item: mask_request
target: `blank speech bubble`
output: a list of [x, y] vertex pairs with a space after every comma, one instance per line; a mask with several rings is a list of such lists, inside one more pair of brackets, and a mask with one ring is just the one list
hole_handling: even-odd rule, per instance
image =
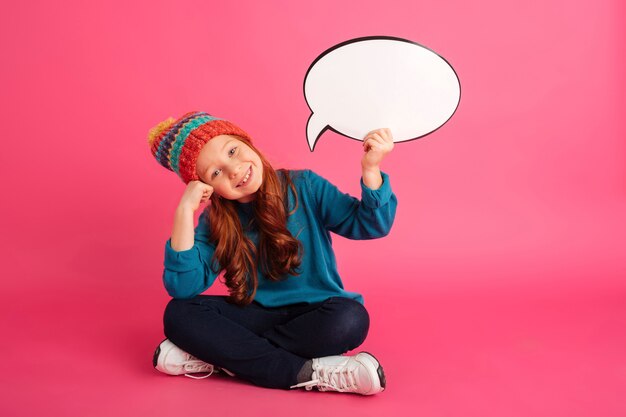
[[311, 152], [325, 130], [329, 129], [349, 138], [361, 141], [370, 131], [380, 128], [390, 128], [395, 142], [402, 142], [417, 139], [435, 131], [449, 120], [457, 109], [460, 99], [460, 83], [455, 71], [445, 59], [426, 47], [405, 39], [377, 36], [353, 39], [331, 47], [316, 58], [307, 71], [304, 83], [305, 98], [312, 113], [307, 124], [307, 139]]

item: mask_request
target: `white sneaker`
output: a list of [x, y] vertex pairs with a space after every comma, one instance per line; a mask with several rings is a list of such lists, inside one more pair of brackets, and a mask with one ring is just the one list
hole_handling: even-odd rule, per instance
[[[192, 355], [184, 351], [172, 343], [169, 339], [165, 339], [155, 350], [153, 358], [153, 365], [157, 370], [170, 375], [184, 375], [196, 379], [201, 379], [209, 377], [214, 373], [219, 373], [219, 368], [200, 360]], [[203, 376], [194, 376], [193, 373], [208, 373]], [[223, 371], [232, 376], [235, 375], [222, 368]]]
[[366, 352], [361, 352], [354, 356], [331, 356], [312, 359], [312, 364], [313, 372], [311, 381], [298, 384], [291, 387], [294, 388], [305, 387], [308, 391], [315, 387], [320, 391], [330, 391], [354, 393], [365, 395], [372, 395], [384, 391], [386, 382], [383, 370], [379, 363], [374, 356]]

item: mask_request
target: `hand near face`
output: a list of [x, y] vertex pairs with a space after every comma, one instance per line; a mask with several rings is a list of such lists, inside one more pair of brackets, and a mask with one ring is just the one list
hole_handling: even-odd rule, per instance
[[389, 128], [382, 128], [369, 132], [365, 137], [363, 143], [363, 149], [365, 153], [362, 159], [362, 167], [368, 169], [378, 167], [386, 155], [393, 150], [394, 146], [393, 137]]
[[213, 192], [213, 187], [200, 181], [195, 180], [188, 183], [178, 206], [189, 209], [194, 212], [200, 207], [200, 205], [207, 202]]

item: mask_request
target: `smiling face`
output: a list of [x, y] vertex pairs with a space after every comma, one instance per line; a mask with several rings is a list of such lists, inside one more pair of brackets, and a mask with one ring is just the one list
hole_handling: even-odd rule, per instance
[[263, 167], [259, 155], [237, 136], [229, 135], [219, 135], [208, 141], [201, 150], [198, 157], [196, 167], [199, 179], [214, 188], [214, 192], [224, 198], [245, 203], [253, 200], [262, 183], [263, 173]]

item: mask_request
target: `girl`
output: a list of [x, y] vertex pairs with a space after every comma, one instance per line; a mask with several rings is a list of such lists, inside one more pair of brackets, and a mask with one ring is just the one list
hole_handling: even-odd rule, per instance
[[[389, 129], [378, 129], [365, 136], [360, 200], [343, 193], [325, 179], [309, 170], [298, 171], [274, 170], [245, 132], [234, 124], [202, 112], [190, 112], [176, 120], [170, 118], [151, 129], [149, 139], [152, 153], [160, 164], [177, 173], [187, 185], [175, 214], [171, 238], [166, 242], [163, 279], [167, 291], [173, 297], [164, 312], [164, 332], [167, 338], [156, 349], [153, 360], [156, 370], [172, 375], [223, 372], [264, 387], [317, 389], [371, 395], [385, 390], [385, 379], [382, 367], [374, 356], [364, 351], [353, 356], [342, 356], [364, 342], [369, 326], [369, 317], [360, 294], [344, 290], [336, 265], [329, 231], [353, 239], [370, 239], [385, 236], [393, 224], [397, 201], [390, 187], [388, 176], [379, 169], [382, 158], [394, 148], [393, 140]], [[229, 297], [201, 295], [215, 280], [222, 271]], [[194, 230], [194, 212], [209, 199], [212, 203], [204, 209]]]

